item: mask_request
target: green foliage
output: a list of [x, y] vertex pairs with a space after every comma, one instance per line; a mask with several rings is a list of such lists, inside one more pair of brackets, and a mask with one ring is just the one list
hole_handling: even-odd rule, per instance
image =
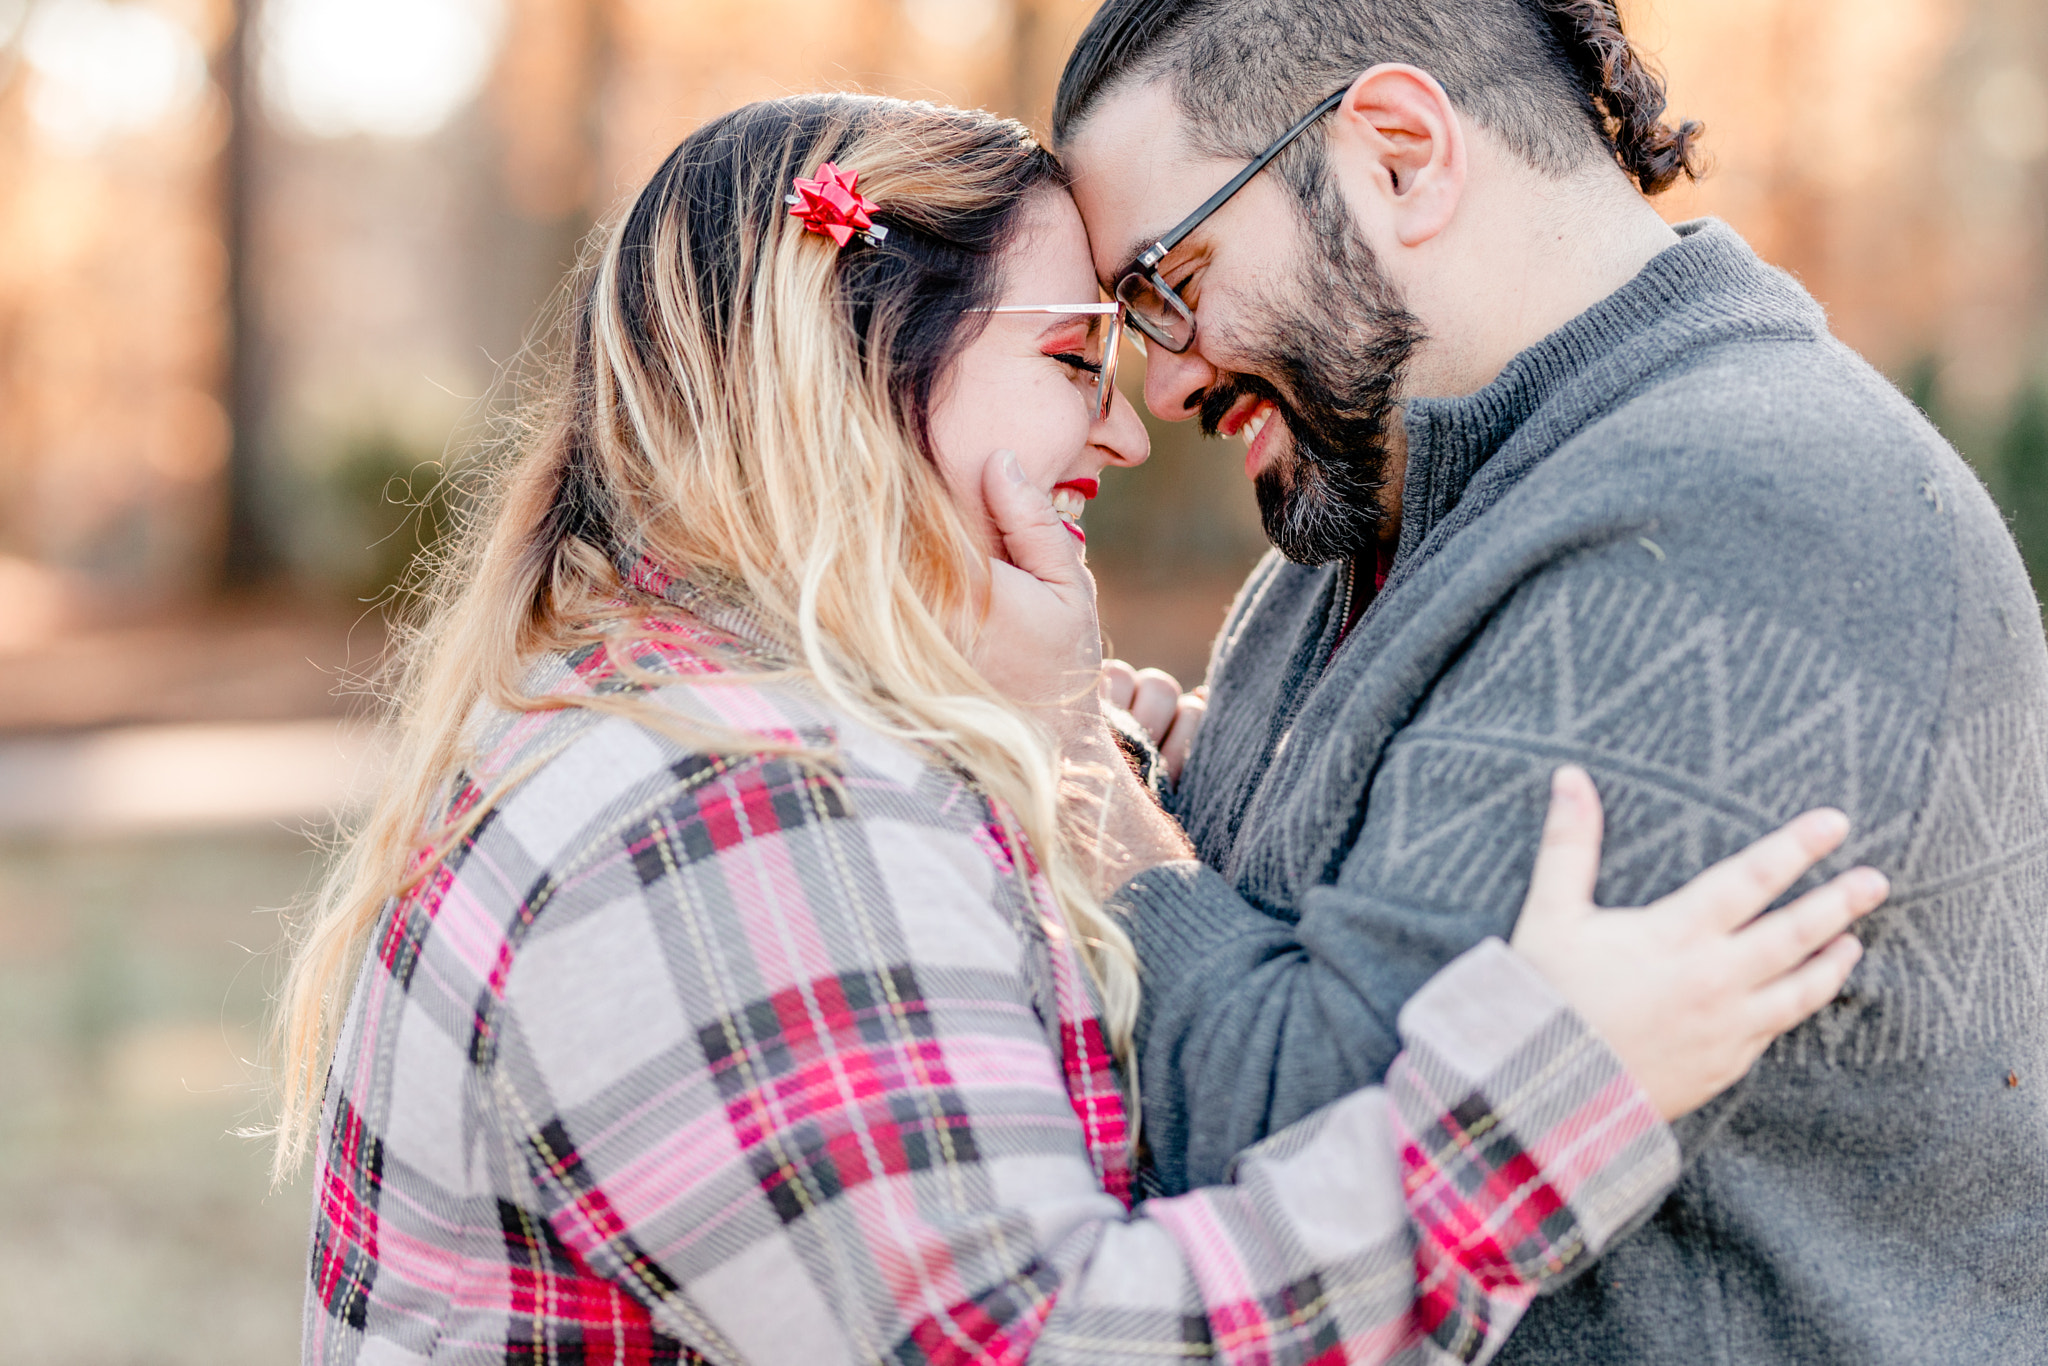
[[2023, 390], [2015, 402], [1996, 447], [2003, 503], [2011, 516], [2014, 533], [2038, 591], [2048, 598], [2048, 383], [2037, 379]]
[[1935, 362], [1928, 358], [1913, 365], [1901, 379], [1901, 387], [1971, 463], [2003, 510], [2039, 595], [2048, 602], [2048, 378], [2037, 373], [2026, 382], [2003, 413], [1972, 418], [1948, 403], [1941, 391]]
[[454, 529], [453, 484], [445, 467], [388, 431], [363, 432], [346, 442], [324, 481], [322, 500], [346, 532], [325, 576], [357, 598], [378, 601], [405, 588], [416, 558], [437, 546]]
[[1922, 356], [1911, 365], [1899, 382], [1899, 386], [1910, 400], [1939, 427], [1942, 426], [1938, 365], [1932, 356]]

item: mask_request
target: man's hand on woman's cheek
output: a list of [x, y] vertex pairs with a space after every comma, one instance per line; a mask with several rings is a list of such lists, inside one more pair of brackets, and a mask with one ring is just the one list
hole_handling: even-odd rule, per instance
[[1104, 701], [1129, 713], [1145, 729], [1165, 764], [1170, 777], [1177, 781], [1204, 718], [1207, 702], [1207, 686], [1185, 693], [1173, 675], [1156, 668], [1137, 669], [1120, 659], [1108, 659], [1103, 664], [1101, 691]]

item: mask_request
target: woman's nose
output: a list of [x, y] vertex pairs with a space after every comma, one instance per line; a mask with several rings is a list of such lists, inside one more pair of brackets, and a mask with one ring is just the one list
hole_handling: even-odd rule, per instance
[[1109, 464], [1124, 466], [1135, 466], [1144, 462], [1150, 455], [1149, 434], [1134, 407], [1120, 391], [1114, 395], [1108, 414], [1097, 421], [1090, 434], [1090, 442], [1106, 456]]
[[1215, 381], [1216, 371], [1200, 354], [1197, 347], [1177, 356], [1161, 346], [1153, 345], [1146, 348], [1147, 365], [1144, 391], [1147, 405], [1156, 417], [1169, 422], [1185, 421], [1196, 414], [1202, 393]]

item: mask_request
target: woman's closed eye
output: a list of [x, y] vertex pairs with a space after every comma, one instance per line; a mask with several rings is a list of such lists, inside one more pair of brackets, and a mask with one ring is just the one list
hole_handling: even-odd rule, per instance
[[1089, 360], [1086, 355], [1073, 352], [1050, 353], [1049, 358], [1069, 367], [1078, 372], [1084, 372], [1089, 375], [1098, 377], [1102, 374], [1103, 367], [1101, 363]]

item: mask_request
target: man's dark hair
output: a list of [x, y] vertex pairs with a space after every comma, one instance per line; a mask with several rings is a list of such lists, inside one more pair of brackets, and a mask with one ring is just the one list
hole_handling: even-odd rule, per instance
[[[1079, 39], [1060, 80], [1053, 120], [1055, 142], [1064, 145], [1102, 99], [1115, 89], [1167, 76], [1199, 147], [1220, 156], [1250, 158], [1298, 116], [1375, 64], [1401, 61], [1431, 72], [1459, 108], [1540, 169], [1563, 175], [1605, 149], [1647, 195], [1698, 174], [1698, 122], [1665, 126], [1665, 82], [1625, 35], [1615, 0], [1105, 0]], [[1322, 165], [1319, 140], [1309, 138], [1281, 160], [1281, 172], [1300, 193]]]

